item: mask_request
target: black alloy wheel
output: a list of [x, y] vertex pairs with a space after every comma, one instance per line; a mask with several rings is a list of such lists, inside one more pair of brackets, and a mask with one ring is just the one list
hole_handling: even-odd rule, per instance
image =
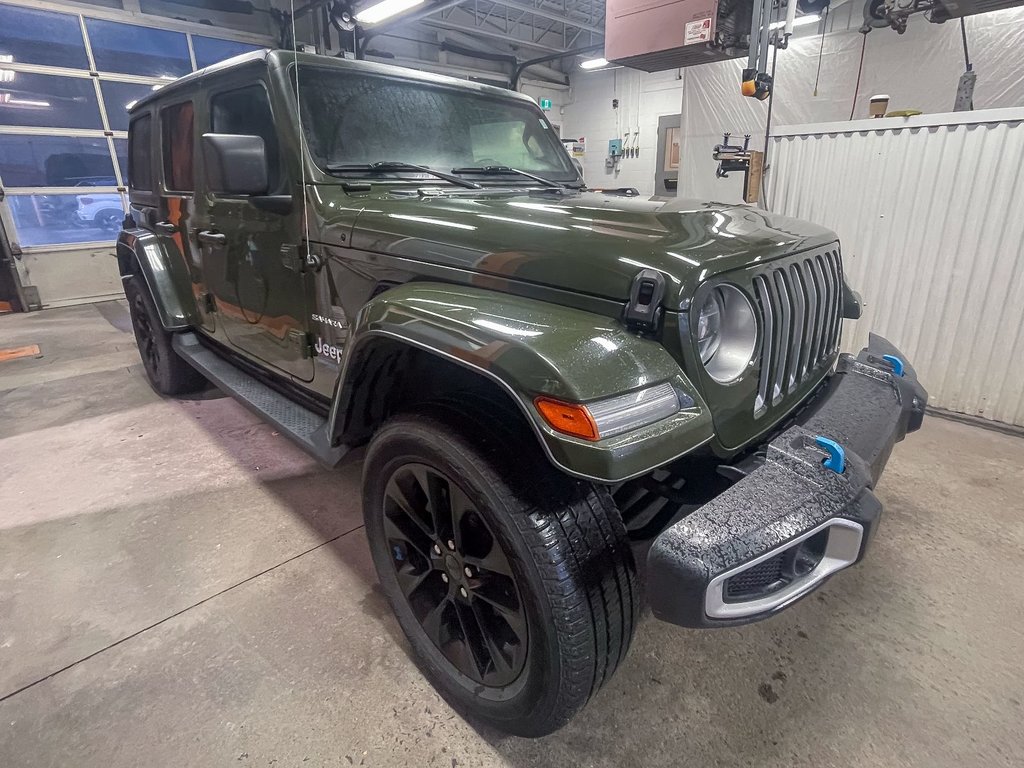
[[95, 221], [97, 226], [106, 231], [117, 231], [124, 216], [123, 212], [117, 211], [104, 211], [96, 216]]
[[141, 292], [135, 292], [131, 299], [131, 314], [138, 348], [148, 375], [152, 381], [160, 380], [161, 356], [160, 351], [154, 331], [153, 325]]
[[135, 273], [124, 281], [125, 293], [135, 336], [147, 377], [154, 388], [162, 395], [177, 395], [198, 391], [208, 384], [203, 376], [176, 353], [172, 344], [173, 334], [164, 328], [147, 284], [141, 275]]
[[640, 587], [625, 530], [608, 489], [561, 475], [544, 457], [520, 415], [472, 392], [423, 405], [419, 411], [396, 414], [372, 436], [363, 465], [363, 510], [367, 540], [382, 589], [410, 646], [413, 659], [446, 700], [464, 713], [510, 733], [533, 736], [549, 733], [565, 724], [610, 677], [626, 655], [639, 612]]
[[528, 643], [528, 623], [520, 593], [509, 560], [475, 505], [457, 483], [435, 468], [414, 462], [398, 467], [386, 482], [383, 509], [384, 528], [400, 589], [426, 636], [456, 670], [476, 683], [492, 687], [508, 686], [518, 678], [526, 662]]

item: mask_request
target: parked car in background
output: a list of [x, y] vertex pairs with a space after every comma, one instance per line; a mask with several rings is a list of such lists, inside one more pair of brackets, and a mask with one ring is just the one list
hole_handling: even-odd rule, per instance
[[77, 197], [77, 208], [74, 213], [74, 219], [77, 224], [99, 228], [106, 231], [116, 232], [119, 228], [124, 215], [122, 200], [120, 194], [103, 192], [81, 195]]

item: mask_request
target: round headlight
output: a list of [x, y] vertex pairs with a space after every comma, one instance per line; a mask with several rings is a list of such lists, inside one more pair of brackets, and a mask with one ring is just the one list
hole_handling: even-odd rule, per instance
[[757, 326], [753, 308], [743, 292], [734, 286], [723, 283], [709, 292], [702, 305], [697, 320], [696, 341], [701, 361], [710, 376], [719, 383], [729, 383], [741, 375], [754, 355], [757, 337]]
[[698, 318], [697, 338], [698, 350], [702, 363], [707, 364], [717, 351], [721, 340], [722, 303], [718, 289], [709, 293], [700, 311]]

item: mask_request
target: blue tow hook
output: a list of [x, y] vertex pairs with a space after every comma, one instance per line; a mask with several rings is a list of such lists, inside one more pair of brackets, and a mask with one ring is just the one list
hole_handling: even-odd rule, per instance
[[835, 441], [819, 435], [814, 438], [817, 445], [825, 450], [830, 456], [822, 461], [824, 467], [832, 471], [840, 474], [844, 472], [845, 468], [845, 449]]
[[891, 366], [894, 374], [901, 377], [904, 375], [904, 363], [898, 356], [887, 354], [882, 355], [882, 359], [888, 362]]

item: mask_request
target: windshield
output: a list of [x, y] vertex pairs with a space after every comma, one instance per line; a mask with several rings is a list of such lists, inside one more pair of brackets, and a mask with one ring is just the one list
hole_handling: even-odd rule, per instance
[[555, 132], [540, 111], [523, 102], [432, 84], [330, 68], [302, 65], [299, 72], [303, 125], [311, 155], [319, 167], [390, 162], [410, 163], [446, 171], [457, 168], [505, 165], [558, 181], [574, 181], [577, 175]]

